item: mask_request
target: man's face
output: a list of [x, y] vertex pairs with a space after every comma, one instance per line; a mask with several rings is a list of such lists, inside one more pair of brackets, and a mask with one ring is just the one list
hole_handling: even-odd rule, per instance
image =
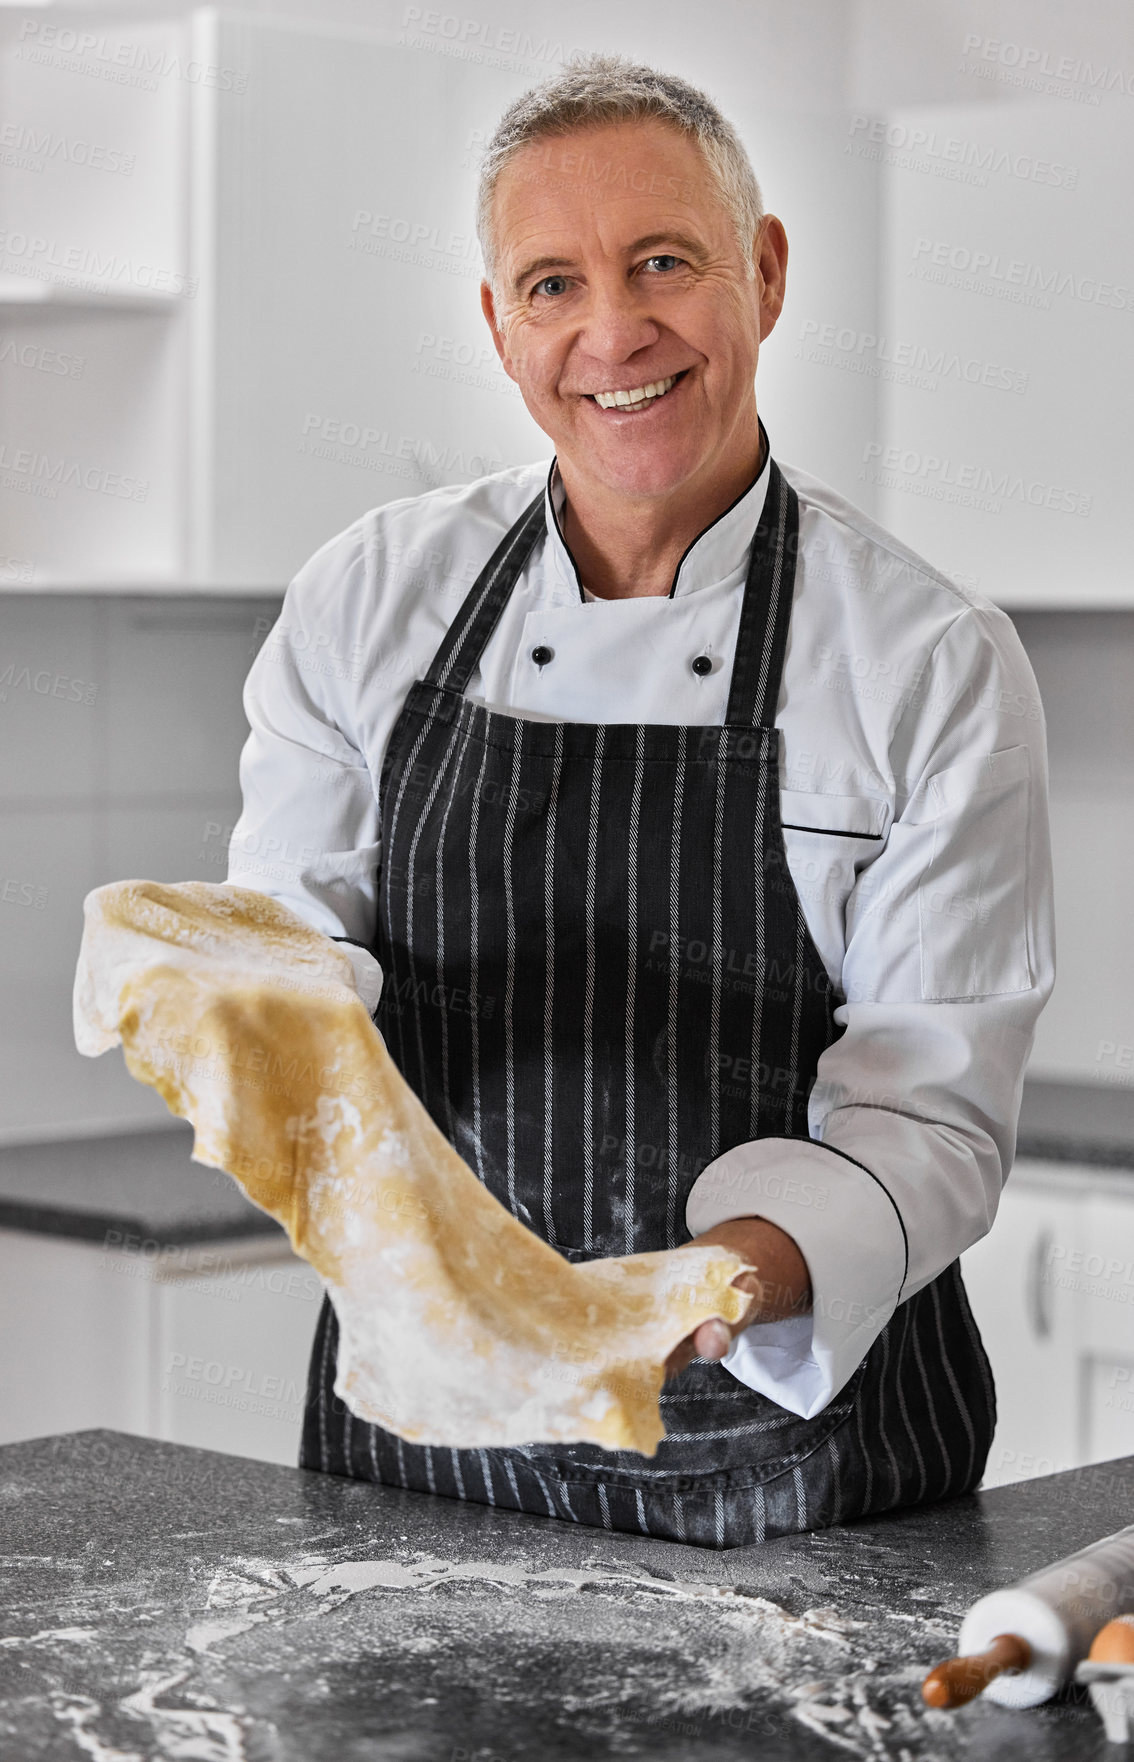
[[[532, 143], [520, 150], [500, 175], [495, 192], [496, 293], [482, 284], [482, 301], [503, 365], [519, 386], [530, 414], [553, 442], [568, 480], [641, 501], [699, 489], [756, 462], [757, 427], [753, 382], [761, 339], [771, 330], [782, 304], [786, 246], [780, 222], [767, 217], [754, 244], [755, 277], [748, 277], [730, 217], [697, 145], [668, 125], [651, 119], [594, 128]], [[631, 406], [602, 407], [595, 395], [654, 387], [654, 394]]]

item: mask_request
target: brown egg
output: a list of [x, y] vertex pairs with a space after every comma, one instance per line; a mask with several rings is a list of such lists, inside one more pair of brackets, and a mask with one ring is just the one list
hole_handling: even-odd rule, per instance
[[1090, 1648], [1089, 1659], [1094, 1662], [1134, 1664], [1134, 1614], [1126, 1614], [1110, 1621], [1097, 1634]]

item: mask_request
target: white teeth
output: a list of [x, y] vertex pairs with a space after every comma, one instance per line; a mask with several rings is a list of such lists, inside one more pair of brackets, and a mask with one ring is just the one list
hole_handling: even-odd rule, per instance
[[597, 404], [605, 409], [635, 405], [665, 395], [676, 382], [678, 376], [675, 375], [629, 391], [600, 392], [593, 395]]

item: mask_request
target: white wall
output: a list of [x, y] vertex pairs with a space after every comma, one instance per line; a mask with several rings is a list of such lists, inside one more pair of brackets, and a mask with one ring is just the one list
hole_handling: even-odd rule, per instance
[[119, 1054], [86, 1060], [73, 1049], [71, 991], [81, 931], [83, 895], [94, 886], [126, 877], [224, 880], [228, 829], [240, 807], [235, 765], [247, 730], [240, 697], [242, 682], [272, 609], [263, 602], [7, 596], [0, 597], [0, 673], [11, 667], [11, 682], [0, 688], [0, 1132], [0, 1142], [71, 1135], [112, 1125], [156, 1124], [169, 1118], [158, 1096], [129, 1077]]

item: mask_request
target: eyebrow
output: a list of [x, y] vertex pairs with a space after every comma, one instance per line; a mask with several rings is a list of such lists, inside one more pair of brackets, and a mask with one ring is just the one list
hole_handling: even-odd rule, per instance
[[[663, 244], [677, 246], [683, 254], [698, 262], [703, 260], [707, 253], [703, 243], [687, 234], [675, 231], [662, 231], [643, 236], [632, 242], [627, 248], [627, 254], [631, 255]], [[563, 257], [545, 256], [533, 260], [524, 266], [515, 276], [512, 283], [513, 291], [518, 293], [534, 275], [570, 267], [573, 260]]]

